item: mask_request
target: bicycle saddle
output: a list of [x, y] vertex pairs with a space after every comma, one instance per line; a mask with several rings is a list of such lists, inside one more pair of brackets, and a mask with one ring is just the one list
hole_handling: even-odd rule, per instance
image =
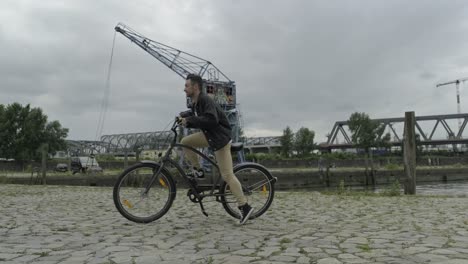
[[242, 150], [243, 148], [243, 144], [242, 142], [238, 142], [236, 143], [232, 143], [231, 146], [231, 150], [232, 152], [236, 152]]

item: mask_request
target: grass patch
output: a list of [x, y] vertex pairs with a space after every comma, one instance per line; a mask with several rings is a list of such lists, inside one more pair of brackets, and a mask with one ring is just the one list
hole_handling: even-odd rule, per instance
[[367, 252], [371, 251], [371, 249], [369, 245], [367, 244], [361, 244], [363, 245], [358, 245], [358, 248], [365, 252]]
[[201, 263], [206, 264], [210, 264], [214, 263], [214, 259], [210, 256], [209, 257], [205, 257]]
[[384, 167], [384, 169], [389, 170], [398, 170], [403, 169], [403, 167], [397, 164], [391, 163], [387, 164]]
[[418, 232], [422, 230], [422, 227], [417, 225], [415, 222], [412, 222], [412, 224], [416, 231], [418, 231]]
[[399, 181], [396, 179], [389, 188], [387, 188], [381, 193], [383, 197], [384, 196], [400, 196], [401, 192], [400, 190], [401, 188]]
[[291, 243], [291, 239], [287, 238], [282, 238], [284, 239], [281, 239], [280, 243], [282, 244], [287, 243]]

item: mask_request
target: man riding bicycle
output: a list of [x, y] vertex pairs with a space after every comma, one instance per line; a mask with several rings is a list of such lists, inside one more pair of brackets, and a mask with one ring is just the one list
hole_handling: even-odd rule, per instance
[[[188, 128], [196, 128], [202, 131], [186, 136], [181, 140], [181, 144], [187, 145], [196, 148], [211, 147], [214, 151], [221, 175], [226, 183], [229, 185], [231, 191], [236, 198], [241, 215], [240, 224], [244, 224], [248, 219], [254, 210], [247, 202], [247, 200], [242, 190], [240, 182], [234, 174], [231, 153], [231, 128], [226, 116], [220, 107], [207, 95], [202, 92], [202, 78], [194, 74], [189, 74], [186, 79], [184, 92], [192, 101], [191, 112], [182, 112], [179, 118], [179, 123]], [[186, 149], [185, 154], [192, 167], [192, 171], [188, 175], [192, 177], [203, 178], [204, 174], [199, 162], [198, 157], [194, 152]]]

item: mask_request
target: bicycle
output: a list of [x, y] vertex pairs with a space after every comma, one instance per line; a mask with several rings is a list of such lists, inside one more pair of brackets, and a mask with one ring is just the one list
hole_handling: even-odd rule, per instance
[[[207, 197], [215, 197], [216, 202], [221, 203], [228, 214], [235, 218], [240, 219], [240, 214], [237, 208], [237, 202], [226, 183], [221, 177], [216, 161], [194, 148], [176, 142], [178, 135], [177, 130], [179, 126], [176, 118], [171, 129], [174, 135], [169, 147], [164, 155], [160, 154], [160, 161], [142, 161], [126, 169], [118, 178], [113, 190], [113, 200], [118, 211], [128, 220], [139, 223], [147, 223], [157, 220], [167, 213], [176, 197], [176, 181], [167, 167], [171, 165], [176, 168], [188, 187], [187, 195], [192, 203], [199, 203], [202, 213], [208, 217], [203, 205], [203, 199]], [[241, 183], [244, 194], [255, 211], [251, 214], [250, 219], [257, 218], [266, 212], [272, 203], [274, 196], [274, 187], [277, 180], [265, 167], [259, 164], [250, 162], [242, 162], [234, 166], [234, 173]], [[184, 170], [175, 160], [171, 158], [174, 148], [184, 148], [193, 151], [212, 165], [219, 173], [215, 184], [213, 174], [210, 184], [200, 184], [198, 180], [187, 176]], [[231, 152], [237, 152], [243, 150], [243, 143], [232, 143]]]

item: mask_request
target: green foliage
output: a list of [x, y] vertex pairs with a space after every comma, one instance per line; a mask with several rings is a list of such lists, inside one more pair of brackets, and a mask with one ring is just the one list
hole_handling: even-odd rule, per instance
[[333, 152], [331, 153], [325, 153], [321, 154], [322, 158], [327, 159], [338, 160], [336, 159], [342, 160], [355, 159], [359, 158], [357, 154], [353, 153], [343, 152]]
[[99, 162], [100, 161], [115, 161], [116, 159], [114, 155], [108, 154], [100, 154], [96, 156], [96, 160]]
[[246, 160], [248, 161], [252, 161], [256, 162], [264, 160], [279, 160], [281, 159], [281, 155], [277, 153], [271, 153], [273, 154], [267, 153], [249, 153], [245, 155]]
[[[43, 139], [48, 145], [48, 153], [53, 154], [55, 154], [57, 151], [66, 149], [66, 143], [65, 138], [67, 137], [68, 133], [68, 128], [62, 128], [61, 124], [59, 123], [60, 122], [56, 120], [46, 124], [44, 135], [44, 139]], [[47, 120], [47, 118], [45, 115], [45, 119]]]
[[348, 126], [352, 134], [352, 141], [359, 147], [366, 150], [366, 153], [372, 147], [389, 147], [390, 134], [383, 135], [385, 125], [381, 123], [371, 120], [367, 114], [355, 112], [350, 117], [348, 121]]
[[400, 188], [401, 190], [401, 188], [400, 184], [397, 178], [390, 187], [386, 189], [382, 192], [382, 195], [387, 196], [399, 196], [401, 193]]
[[340, 180], [340, 181], [337, 192], [340, 195], [347, 193], [346, 192], [344, 181], [345, 180]]
[[65, 139], [68, 133], [68, 129], [62, 128], [58, 120], [47, 124], [47, 117], [40, 108], [31, 108], [29, 104], [24, 107], [18, 103], [14, 103], [8, 106], [0, 105], [0, 157], [5, 158], [12, 158], [16, 160], [24, 161], [39, 158], [40, 154], [37, 150], [44, 144], [48, 144], [48, 149], [49, 153], [54, 153], [58, 150], [65, 148]]
[[306, 158], [311, 156], [312, 154], [311, 152], [316, 146], [314, 142], [315, 132], [304, 127], [302, 127], [294, 134], [288, 125], [283, 131], [283, 134], [280, 139], [281, 147], [281, 156], [285, 158], [289, 158], [293, 156], [293, 151], [297, 152], [297, 157]]
[[391, 163], [387, 164], [384, 167], [385, 169], [390, 170], [397, 170], [402, 168], [397, 164]]
[[292, 131], [289, 126], [285, 129], [283, 130], [283, 134], [280, 139], [281, 147], [281, 154], [282, 156], [287, 158], [291, 156], [292, 154], [294, 142], [294, 135]]
[[302, 127], [296, 132], [295, 137], [294, 144], [295, 150], [296, 150], [299, 157], [305, 157], [309, 155], [314, 148], [315, 146], [314, 142], [315, 132], [308, 129], [309, 128]]
[[367, 252], [371, 251], [371, 249], [369, 245], [367, 244], [360, 244], [359, 246], [358, 244], [358, 249], [359, 247], [362, 251]]

